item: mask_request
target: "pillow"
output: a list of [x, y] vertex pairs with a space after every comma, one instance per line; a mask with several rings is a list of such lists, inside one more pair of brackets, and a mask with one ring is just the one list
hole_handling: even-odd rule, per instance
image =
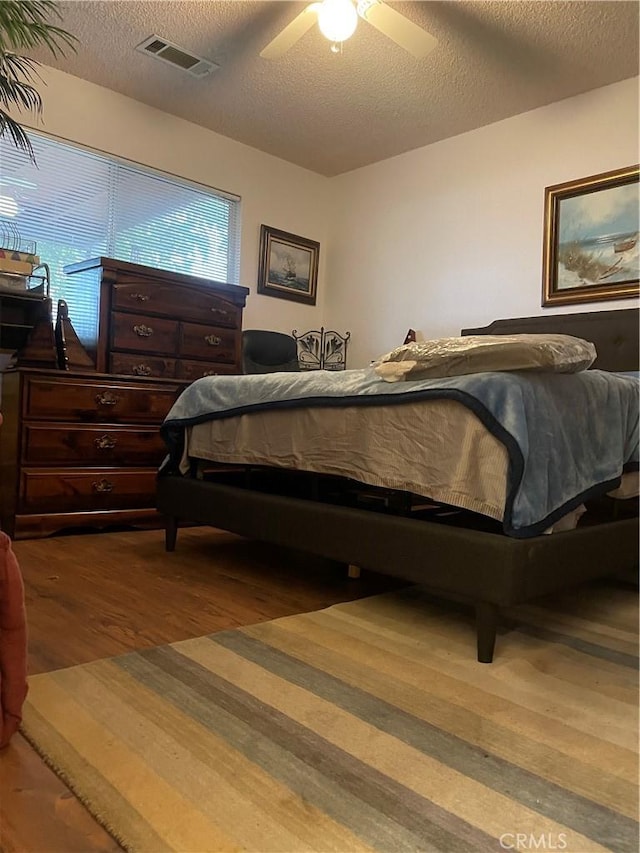
[[583, 339], [561, 334], [518, 334], [514, 335], [484, 335], [453, 337], [405, 344], [382, 356], [374, 362], [375, 372], [388, 382], [396, 381], [446, 377], [490, 371], [533, 371], [563, 373], [572, 373], [587, 369], [594, 361], [597, 354], [594, 344]]

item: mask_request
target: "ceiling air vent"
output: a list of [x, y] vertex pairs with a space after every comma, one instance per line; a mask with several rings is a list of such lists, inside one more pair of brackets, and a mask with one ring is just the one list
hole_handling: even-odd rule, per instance
[[220, 68], [217, 64], [188, 52], [182, 48], [156, 35], [152, 35], [136, 46], [136, 50], [160, 60], [196, 77], [202, 77]]

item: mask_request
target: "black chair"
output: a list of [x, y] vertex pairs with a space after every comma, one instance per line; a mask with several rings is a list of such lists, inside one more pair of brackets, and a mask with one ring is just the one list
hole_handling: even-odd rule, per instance
[[260, 330], [244, 330], [242, 334], [242, 350], [243, 372], [247, 374], [257, 374], [284, 371], [299, 371], [299, 366], [296, 340], [290, 335], [276, 331]]

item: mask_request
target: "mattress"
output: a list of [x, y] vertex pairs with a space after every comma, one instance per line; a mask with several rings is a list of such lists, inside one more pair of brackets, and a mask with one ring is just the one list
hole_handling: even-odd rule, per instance
[[624, 470], [638, 470], [638, 395], [635, 377], [592, 370], [570, 375], [518, 372], [496, 372], [388, 384], [367, 368], [335, 375], [271, 374], [264, 376], [211, 377], [198, 380], [182, 391], [160, 429], [170, 451], [162, 471], [188, 470], [187, 456], [223, 463], [288, 468], [342, 476], [371, 485], [406, 491], [502, 520], [503, 532], [521, 538], [538, 535], [586, 501], [619, 487]]
[[508, 456], [505, 446], [487, 431], [475, 414], [456, 401], [435, 399], [428, 404], [428, 418], [424, 417], [425, 403], [408, 404], [391, 410], [385, 406], [267, 410], [216, 421], [209, 421], [187, 428], [181, 471], [185, 474], [189, 466], [188, 457], [223, 463], [270, 466], [345, 477], [369, 485], [412, 492], [435, 501], [467, 509], [499, 520], [503, 517], [506, 495]]
[[[488, 431], [473, 412], [458, 402], [446, 399], [429, 401], [427, 418], [423, 402], [405, 405], [391, 410], [385, 406], [266, 410], [215, 421], [208, 421], [186, 428], [181, 473], [189, 471], [190, 458], [225, 464], [265, 466], [344, 477], [371, 486], [407, 491], [432, 501], [468, 510], [502, 521], [505, 507], [509, 461], [506, 446]], [[544, 532], [568, 530], [576, 526], [586, 508], [581, 504]], [[623, 475], [621, 486], [611, 495], [626, 498], [638, 495], [638, 472]]]

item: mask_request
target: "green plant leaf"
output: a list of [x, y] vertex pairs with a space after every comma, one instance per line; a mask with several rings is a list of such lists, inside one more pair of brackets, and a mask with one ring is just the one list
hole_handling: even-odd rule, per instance
[[62, 18], [53, 0], [0, 0], [0, 52], [18, 49], [23, 50], [43, 46], [47, 47], [54, 56], [63, 56], [67, 47], [75, 51], [76, 37], [56, 25], [49, 23], [47, 19], [52, 16]]
[[3, 106], [10, 107], [13, 103], [19, 110], [23, 110], [38, 114], [41, 112], [42, 104], [40, 95], [34, 87], [29, 84], [8, 80], [0, 74], [0, 102]]
[[19, 149], [27, 153], [31, 161], [35, 164], [35, 157], [31, 143], [26, 133], [19, 123], [12, 119], [4, 110], [0, 109], [0, 137], [7, 135], [10, 137], [14, 145]]
[[35, 164], [35, 158], [31, 144], [26, 133], [19, 123], [7, 113], [12, 108], [38, 115], [42, 112], [42, 99], [33, 84], [42, 81], [36, 69], [41, 63], [21, 53], [44, 45], [55, 57], [63, 56], [67, 48], [75, 51], [76, 37], [49, 21], [51, 17], [62, 19], [54, 0], [0, 0], [0, 137], [7, 135], [18, 149], [25, 151]]
[[41, 78], [36, 69], [41, 65], [35, 60], [10, 53], [0, 54], [0, 76], [16, 82], [32, 82], [41, 81]]

